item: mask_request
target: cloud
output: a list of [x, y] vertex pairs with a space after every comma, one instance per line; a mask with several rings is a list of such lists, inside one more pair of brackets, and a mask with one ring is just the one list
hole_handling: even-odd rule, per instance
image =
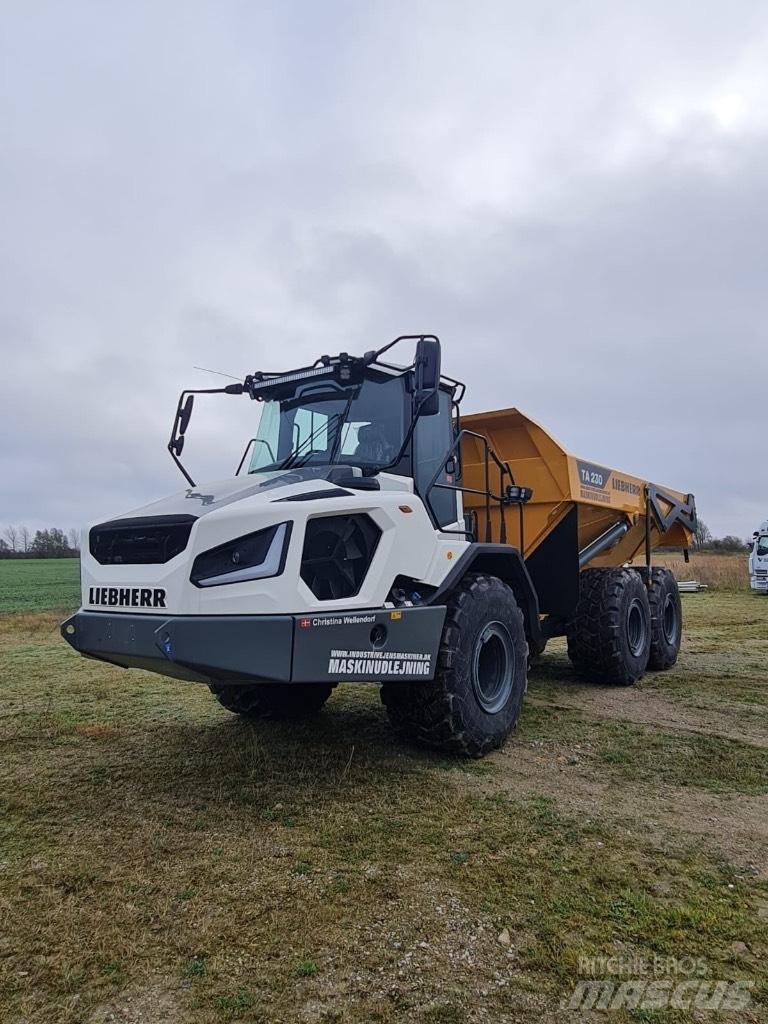
[[[715, 532], [748, 534], [766, 513], [760, 429], [768, 367], [765, 326], [768, 14], [760, 3], [670, 5], [446, 3], [252, 5], [234, 2], [107, 7], [78, 0], [70, 5], [11, 5], [7, 12], [0, 105], [0, 343], [2, 350], [0, 479], [4, 481], [0, 520], [65, 526], [130, 509], [182, 485], [164, 449], [176, 396], [184, 385], [215, 386], [218, 379], [193, 370], [196, 364], [238, 375], [254, 369], [298, 365], [326, 351], [362, 351], [407, 330], [432, 330], [443, 337], [445, 368], [468, 383], [467, 410], [517, 404], [583, 456], [696, 493], [700, 511]], [[250, 402], [214, 398], [197, 404], [187, 455], [200, 478], [229, 475], [256, 423]]]

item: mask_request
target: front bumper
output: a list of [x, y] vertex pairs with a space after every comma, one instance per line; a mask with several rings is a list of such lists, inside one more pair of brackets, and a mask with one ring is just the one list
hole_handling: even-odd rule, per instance
[[402, 609], [273, 616], [178, 616], [122, 614], [80, 611], [61, 624], [61, 635], [73, 648], [84, 655], [125, 667], [144, 669], [172, 677], [201, 682], [319, 682], [399, 680], [408, 681], [431, 680], [434, 676], [446, 607], [442, 606]]

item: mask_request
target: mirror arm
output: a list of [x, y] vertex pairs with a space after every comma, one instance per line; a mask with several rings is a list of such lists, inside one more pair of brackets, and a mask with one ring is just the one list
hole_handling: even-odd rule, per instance
[[185, 399], [195, 394], [242, 394], [247, 390], [247, 386], [238, 382], [221, 388], [203, 389], [191, 389], [182, 391], [177, 406], [170, 437], [167, 447], [175, 463], [191, 487], [197, 486], [181, 462], [177, 450], [178, 441], [183, 438], [186, 428], [184, 432], [179, 433]]
[[168, 448], [172, 458], [181, 472], [192, 488], [196, 487], [195, 481], [191, 477], [183, 465], [173, 448], [171, 443], [169, 443]]

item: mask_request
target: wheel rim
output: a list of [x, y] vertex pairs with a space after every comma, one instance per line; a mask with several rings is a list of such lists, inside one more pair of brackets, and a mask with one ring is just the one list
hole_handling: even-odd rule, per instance
[[678, 621], [676, 602], [671, 594], [667, 594], [664, 603], [662, 619], [662, 627], [665, 638], [668, 644], [674, 645], [677, 639]]
[[514, 649], [509, 631], [501, 622], [495, 621], [485, 625], [476, 642], [472, 666], [472, 687], [478, 703], [488, 714], [495, 714], [505, 706], [513, 689], [515, 677]]
[[631, 603], [628, 610], [626, 625], [627, 640], [632, 655], [637, 658], [642, 654], [646, 644], [648, 632], [648, 626], [641, 601], [636, 597]]

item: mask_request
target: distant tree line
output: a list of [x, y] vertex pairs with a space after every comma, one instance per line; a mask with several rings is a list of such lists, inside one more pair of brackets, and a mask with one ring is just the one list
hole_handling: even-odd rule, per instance
[[750, 543], [732, 535], [727, 535], [721, 538], [715, 538], [703, 520], [698, 518], [698, 522], [693, 545], [696, 550], [718, 553], [728, 553], [747, 552]]
[[70, 558], [79, 556], [79, 532], [74, 528], [65, 534], [63, 530], [56, 528], [37, 530], [33, 533], [27, 527], [23, 526], [7, 526], [0, 537], [0, 559], [25, 558]]
[[[63, 558], [79, 556], [79, 532], [75, 529], [70, 529], [66, 535], [61, 529], [53, 528], [35, 531], [34, 535], [26, 526], [7, 526], [0, 537], [0, 559], [15, 558]], [[750, 543], [731, 534], [721, 538], [715, 538], [704, 521], [699, 518], [693, 544], [695, 550], [722, 553], [747, 552]]]

